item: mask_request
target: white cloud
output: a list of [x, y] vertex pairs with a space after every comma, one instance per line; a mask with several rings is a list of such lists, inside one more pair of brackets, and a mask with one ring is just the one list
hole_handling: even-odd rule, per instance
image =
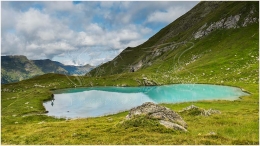
[[[94, 65], [113, 59], [117, 54], [127, 47], [134, 47], [144, 42], [150, 34], [155, 33], [153, 29], [149, 27], [148, 23], [161, 22], [166, 24], [177, 18], [181, 14], [189, 8], [181, 2], [180, 7], [176, 7], [173, 2], [83, 2], [75, 5], [71, 2], [49, 2], [3, 2], [1, 7], [2, 15], [1, 25], [2, 31], [2, 44], [1, 48], [2, 55], [9, 55], [14, 54], [25, 55], [30, 59], [61, 58], [60, 54], [68, 58], [68, 52], [76, 52], [83, 49], [88, 50], [84, 57], [69, 57], [74, 61], [66, 61], [66, 63], [73, 63], [82, 64], [82, 61], [76, 60], [85, 60], [85, 62]], [[35, 4], [42, 5], [42, 8], [33, 6]]]
[[96, 36], [91, 35], [93, 36], [86, 34], [88, 33], [82, 32], [81, 32], [77, 34], [77, 38], [76, 39], [77, 45], [84, 46], [92, 46], [96, 44], [98, 42], [94, 40], [94, 37]]
[[157, 11], [155, 12], [150, 14], [147, 19], [147, 22], [156, 22], [171, 23], [171, 22], [179, 17], [187, 11], [185, 8], [181, 7], [171, 7], [169, 8], [165, 11]]
[[5, 7], [1, 9], [1, 25], [2, 31], [4, 31], [8, 29], [12, 29], [14, 26], [16, 22], [16, 20], [17, 12], [12, 9], [8, 8], [9, 7]]
[[110, 8], [115, 4], [117, 4], [115, 2], [111, 1], [101, 1], [100, 4], [101, 7], [106, 8]]
[[47, 41], [54, 40], [55, 38], [55, 32], [52, 30], [39, 30], [36, 35], [42, 40]]
[[17, 18], [16, 30], [19, 31], [24, 32], [30, 35], [35, 33], [39, 28], [43, 30], [47, 29], [51, 27], [52, 27], [53, 23], [48, 15], [42, 13], [35, 9], [31, 8], [26, 12], [24, 13], [21, 12], [21, 13]]
[[95, 35], [96, 34], [101, 35], [105, 32], [104, 31], [97, 23], [92, 23], [88, 25], [85, 27], [86, 32], [89, 34]]
[[3, 35], [2, 34], [1, 47], [1, 54], [8, 55], [22, 54], [24, 53], [24, 49], [26, 45], [23, 40], [20, 40], [22, 39], [13, 34], [8, 33]]
[[76, 6], [77, 7], [79, 7], [75, 5], [74, 6], [72, 2], [66, 1], [61, 2], [59, 1], [44, 1], [46, 2], [42, 2], [44, 3], [46, 7], [46, 11], [74, 11]]

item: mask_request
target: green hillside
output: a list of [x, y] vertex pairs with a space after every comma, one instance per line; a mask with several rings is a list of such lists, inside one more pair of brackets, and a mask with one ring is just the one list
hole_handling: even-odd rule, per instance
[[24, 56], [20, 55], [15, 55], [17, 56], [1, 56], [1, 83], [5, 83], [21, 81], [21, 80], [30, 78], [37, 75], [41, 75], [45, 73], [36, 66], [33, 62], [29, 60]]
[[[72, 145], [79, 144], [147, 144], [151, 145], [164, 144], [177, 144], [202, 145], [206, 144], [243, 145], [259, 145], [259, 18], [259, 2], [200, 2], [197, 6], [164, 28], [142, 45], [132, 48], [125, 49], [121, 54], [111, 61], [95, 69], [85, 76], [69, 76], [51, 73], [14, 83], [1, 86], [1, 134], [2, 144], [68, 144]], [[57, 119], [44, 115], [45, 111], [42, 102], [51, 99], [52, 90], [66, 88], [97, 86], [141, 86], [171, 84], [177, 83], [202, 83], [235, 86], [241, 88], [251, 94], [234, 101], [219, 100], [213, 101], [204, 101], [162, 105], [176, 111], [188, 106], [193, 105], [206, 109], [217, 109], [222, 113], [206, 117], [179, 113], [187, 123], [188, 127], [187, 133], [167, 129], [154, 120], [140, 117], [122, 124], [128, 112], [122, 112], [117, 114], [100, 117], [67, 120], [63, 119]], [[212, 131], [216, 135], [209, 135]], [[134, 67], [134, 72], [130, 71]]]
[[[258, 18], [258, 2], [210, 2], [212, 3], [201, 2], [196, 6], [184, 15], [179, 18], [161, 30], [147, 41], [139, 46], [132, 48], [127, 48], [111, 61], [106, 63], [95, 69], [90, 72], [90, 75], [94, 76], [107, 75], [130, 72], [133, 66], [136, 70], [140, 69], [144, 69], [151, 66], [159, 61], [164, 61], [167, 54], [169, 58], [178, 55], [176, 52], [184, 52], [188, 48], [182, 47], [188, 44], [193, 44], [197, 46], [196, 44], [208, 38], [202, 37], [195, 40], [195, 34], [201, 30], [199, 29], [206, 25], [202, 30], [209, 29], [207, 33], [209, 34], [213, 33], [222, 33], [218, 31], [224, 31], [222, 32], [228, 31], [231, 33], [236, 31], [241, 28], [245, 27], [245, 22], [248, 25], [255, 23]], [[233, 25], [229, 25], [235, 21], [235, 16], [239, 16], [239, 20]], [[182, 60], [187, 62], [187, 58], [180, 57], [184, 59]], [[246, 21], [253, 19], [250, 23]], [[217, 27], [213, 25], [219, 23]], [[174, 60], [172, 63], [177, 64]]]
[[93, 68], [93, 66], [88, 65], [88, 64], [84, 66], [80, 66], [64, 65], [61, 63], [47, 59], [43, 60], [28, 60], [26, 56], [20, 55], [16, 55], [12, 56], [1, 56], [1, 84], [16, 82], [26, 79], [33, 78], [31, 77], [42, 75], [48, 73], [56, 73], [70, 75], [83, 75], [87, 72]]

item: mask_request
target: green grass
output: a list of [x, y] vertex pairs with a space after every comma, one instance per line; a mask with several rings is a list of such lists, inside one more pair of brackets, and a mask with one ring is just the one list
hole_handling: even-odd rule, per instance
[[[175, 111], [179, 111], [183, 108], [193, 104], [205, 109], [213, 108], [221, 111], [223, 113], [214, 115], [208, 117], [180, 114], [187, 123], [189, 132], [185, 133], [171, 130], [165, 128], [158, 123], [158, 121], [152, 120], [142, 117], [129, 121], [125, 121], [125, 116], [129, 113], [127, 112], [102, 117], [81, 119], [73, 120], [57, 119], [41, 115], [35, 115], [21, 116], [24, 111], [20, 111], [21, 114], [14, 117], [12, 115], [17, 113], [22, 108], [15, 106], [12, 108], [17, 109], [12, 112], [13, 113], [2, 110], [2, 144], [259, 144], [259, 130], [258, 109], [259, 105], [258, 100], [258, 85], [254, 84], [250, 84], [242, 88], [252, 93], [251, 96], [245, 97], [240, 100], [232, 101], [211, 101], [171, 104], [162, 104], [165, 106]], [[208, 132], [215, 132], [216, 136], [208, 136]], [[2, 105], [7, 103], [2, 101]], [[32, 102], [29, 99], [27, 101]]]
[[[2, 87], [2, 110], [1, 125], [2, 130], [1, 132], [2, 144], [259, 144], [259, 104], [258, 83], [250, 82], [236, 82], [231, 78], [227, 78], [228, 82], [222, 84], [240, 87], [252, 94], [249, 96], [243, 97], [239, 100], [233, 101], [212, 101], [194, 102], [174, 104], [162, 104], [176, 112], [192, 104], [205, 109], [210, 108], [220, 110], [221, 114], [213, 115], [209, 117], [181, 114], [181, 115], [188, 125], [188, 133], [179, 132], [165, 128], [156, 121], [142, 117], [129, 121], [125, 121], [125, 117], [129, 112], [125, 112], [109, 116], [94, 118], [89, 118], [73, 120], [57, 119], [42, 115], [37, 115], [44, 113], [44, 109], [42, 105], [42, 101], [47, 100], [50, 96], [52, 89], [75, 87], [71, 81], [83, 86], [90, 86], [89, 81], [96, 85], [120, 85], [125, 84], [133, 86], [138, 86], [138, 82], [133, 79], [139, 78], [142, 73], [137, 72], [133, 74], [124, 74], [120, 76], [114, 76], [94, 78], [88, 77], [80, 77], [80, 82], [74, 77], [67, 77], [63, 75], [49, 74], [37, 77], [17, 83], [4, 85]], [[38, 87], [34, 87], [35, 83], [46, 87], [44, 88]], [[211, 132], [215, 132], [217, 135], [207, 135]], [[204, 79], [200, 81], [207, 83]], [[9, 92], [4, 92], [7, 88]], [[253, 76], [257, 79], [259, 77]], [[29, 104], [24, 103], [29, 102]]]
[[[63, 75], [53, 74], [48, 74], [31, 79], [11, 84], [2, 85], [1, 106], [1, 129], [2, 144], [259, 144], [259, 106], [258, 61], [252, 60], [252, 54], [258, 58], [258, 35], [255, 35], [256, 38], [250, 38], [244, 41], [248, 43], [231, 46], [227, 43], [232, 40], [227, 40], [218, 36], [225, 32], [220, 32], [215, 36], [210, 36], [203, 42], [198, 42], [191, 52], [195, 55], [200, 49], [207, 48], [209, 44], [208, 40], [215, 38], [215, 41], [222, 41], [216, 46], [211, 48], [211, 52], [205, 51], [205, 55], [185, 68], [177, 72], [169, 67], [172, 60], [166, 60], [157, 73], [152, 71], [159, 68], [155, 66], [134, 73], [97, 77], [68, 77]], [[209, 101], [185, 103], [173, 104], [163, 104], [176, 112], [192, 104], [205, 109], [216, 109], [221, 111], [221, 115], [213, 115], [209, 117], [181, 114], [183, 118], [187, 123], [189, 132], [185, 133], [173, 131], [165, 128], [155, 121], [142, 118], [127, 122], [122, 123], [125, 119], [127, 112], [117, 114], [103, 117], [72, 120], [58, 119], [42, 115], [45, 110], [41, 102], [49, 99], [51, 94], [51, 90], [63, 88], [71, 88], [85, 86], [122, 86], [123, 84], [129, 86], [137, 86], [142, 85], [135, 80], [141, 80], [143, 75], [161, 84], [166, 84], [182, 82], [183, 83], [203, 83], [220, 84], [240, 87], [252, 94], [249, 96], [243, 97], [239, 100], [233, 101]], [[220, 69], [224, 66], [226, 68], [232, 68], [233, 72]], [[258, 28], [256, 27], [245, 30], [248, 32], [254, 31]], [[211, 132], [215, 132], [217, 134], [213, 136], [206, 135]], [[187, 58], [181, 58], [181, 61], [187, 59], [191, 53], [187, 52]], [[34, 87], [35, 83], [46, 87]], [[242, 30], [237, 35], [245, 35]], [[222, 45], [224, 49], [220, 51], [218, 47]], [[113, 118], [111, 122], [108, 117]], [[242, 78], [247, 78], [244, 80], [239, 80]], [[233, 64], [228, 63], [232, 60]], [[198, 78], [193, 80], [194, 76]], [[204, 77], [201, 73], [205, 73]], [[222, 79], [225, 82], [221, 83]]]
[[[259, 51], [259, 23], [244, 28], [224, 30], [218, 30], [204, 38], [200, 40], [191, 40], [194, 44], [181, 45], [177, 48], [158, 57], [154, 62], [152, 66], [144, 68], [134, 73], [125, 73], [102, 76], [92, 77], [85, 76], [81, 77], [77, 77], [54, 74], [48, 74], [36, 77], [16, 83], [1, 85], [1, 134], [2, 144], [237, 144], [246, 144], [255, 145], [259, 144]], [[207, 117], [199, 115], [180, 113], [188, 125], [188, 133], [180, 132], [168, 129], [160, 125], [156, 120], [140, 117], [129, 121], [125, 121], [125, 117], [129, 112], [124, 112], [112, 115], [94, 118], [86, 118], [73, 120], [57, 119], [43, 115], [45, 111], [42, 102], [51, 98], [51, 90], [67, 88], [98, 86], [142, 86], [143, 75], [144, 76], [160, 85], [178, 83], [202, 83], [235, 86], [241, 88], [251, 94], [234, 101], [217, 100], [215, 101], [203, 101], [172, 104], [161, 104], [175, 111], [178, 111], [192, 104], [204, 109], [213, 109], [220, 110], [222, 114], [217, 114]], [[132, 55], [139, 57], [140, 52], [136, 52]], [[131, 62], [131, 60], [127, 60], [118, 65]], [[191, 59], [194, 55], [199, 56], [193, 61]], [[158, 37], [151, 38], [152, 44]], [[217, 135], [207, 135], [211, 132], [215, 132]], [[161, 30], [162, 34], [170, 28]], [[237, 9], [233, 9], [231, 13], [238, 11]], [[35, 86], [37, 84], [45, 87]], [[109, 69], [110, 64], [106, 64]], [[188, 33], [182, 35], [185, 37]], [[115, 71], [120, 71], [123, 69], [119, 69]]]

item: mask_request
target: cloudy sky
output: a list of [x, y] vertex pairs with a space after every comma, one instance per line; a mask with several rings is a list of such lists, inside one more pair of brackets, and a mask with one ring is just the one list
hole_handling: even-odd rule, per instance
[[33, 2], [20, 2], [22, 1], [11, 2], [1, 1], [1, 55], [24, 55], [31, 59], [50, 59], [61, 62], [65, 64], [76, 65], [83, 65], [87, 64], [96, 65], [111, 60], [119, 54], [124, 49], [129, 46], [134, 47], [144, 42], [161, 29], [188, 11], [199, 2], [194, 1], [184, 2], [185, 1], [147, 2], [132, 1], [102, 2], [97, 1], [93, 2], [88, 1], [78, 2], [53, 2], [49, 1]]

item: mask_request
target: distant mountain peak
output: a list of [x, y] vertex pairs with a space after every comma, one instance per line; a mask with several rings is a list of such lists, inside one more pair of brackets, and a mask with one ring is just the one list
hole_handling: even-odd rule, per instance
[[28, 60], [26, 56], [22, 55], [12, 55], [8, 56], [1, 56], [1, 67], [2, 65], [1, 72], [1, 83], [5, 83], [16, 82], [21, 80], [30, 78], [35, 76], [44, 74], [49, 73], [55, 73], [71, 75], [83, 75], [90, 71], [90, 70], [94, 68], [94, 67], [87, 64], [83, 66], [81, 66], [65, 65], [59, 62], [50, 60], [51, 59], [32, 60]]

